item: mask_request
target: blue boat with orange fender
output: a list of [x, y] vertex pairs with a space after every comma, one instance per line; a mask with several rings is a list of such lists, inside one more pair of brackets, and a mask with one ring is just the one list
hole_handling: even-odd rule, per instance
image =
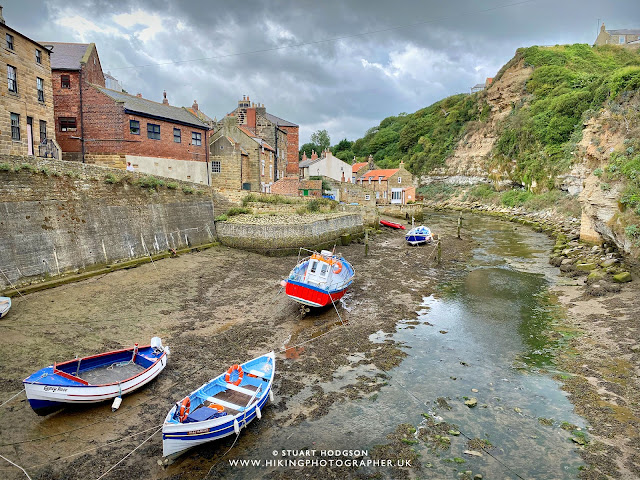
[[238, 435], [254, 418], [261, 419], [261, 411], [268, 400], [273, 400], [272, 385], [275, 374], [275, 353], [271, 352], [239, 365], [233, 365], [224, 373], [206, 383], [175, 404], [168, 413], [162, 426], [163, 444], [163, 456], [175, 457], [187, 449], [234, 434]]
[[324, 249], [320, 253], [302, 249], [301, 251], [311, 252], [311, 255], [298, 261], [297, 265], [291, 271], [288, 278], [281, 282], [287, 296], [304, 305], [315, 307], [323, 307], [343, 297], [351, 283], [355, 274], [353, 267], [344, 258]]

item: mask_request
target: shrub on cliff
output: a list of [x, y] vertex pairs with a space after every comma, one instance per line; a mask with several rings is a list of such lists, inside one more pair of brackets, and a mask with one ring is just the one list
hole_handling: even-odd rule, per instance
[[156, 190], [160, 187], [164, 186], [165, 182], [150, 175], [141, 178], [136, 181], [137, 185], [143, 188]]

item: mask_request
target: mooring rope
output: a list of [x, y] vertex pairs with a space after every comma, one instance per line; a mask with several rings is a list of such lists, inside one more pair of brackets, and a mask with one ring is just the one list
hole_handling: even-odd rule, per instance
[[26, 390], [24, 388], [21, 390], [16, 394], [11, 397], [7, 400], [1, 404], [0, 403], [0, 407], [1, 407], [8, 403], [23, 392]]
[[155, 432], [148, 437], [131, 451], [126, 455], [119, 461], [100, 476], [95, 480], [100, 480], [103, 478], [110, 472], [131, 455], [155, 435], [162, 429], [161, 425]]
[[29, 480], [31, 480], [31, 478], [23, 467], [20, 466], [8, 459], [2, 455], [0, 455], [0, 457], [12, 465], [20, 469], [26, 476]]

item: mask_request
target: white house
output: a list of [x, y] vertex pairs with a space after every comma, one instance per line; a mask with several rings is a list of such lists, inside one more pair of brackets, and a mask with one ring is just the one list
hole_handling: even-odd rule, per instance
[[328, 177], [338, 181], [350, 182], [352, 178], [352, 165], [349, 164], [333, 156], [329, 150], [323, 152], [320, 158], [313, 151], [311, 159], [306, 159], [306, 153], [303, 154], [303, 158], [299, 165], [299, 174], [301, 178], [307, 179], [311, 177], [320, 176]]

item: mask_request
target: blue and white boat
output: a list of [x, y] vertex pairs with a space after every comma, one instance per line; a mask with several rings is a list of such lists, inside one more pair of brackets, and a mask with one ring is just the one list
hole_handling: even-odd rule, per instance
[[275, 353], [271, 352], [239, 365], [233, 365], [224, 373], [206, 383], [175, 404], [166, 417], [162, 427], [163, 439], [163, 456], [176, 456], [189, 448], [234, 434], [238, 435], [254, 418], [261, 418], [261, 411], [269, 399], [273, 400], [272, 385], [275, 374]]
[[415, 246], [416, 245], [424, 243], [430, 243], [433, 239], [430, 229], [425, 226], [420, 226], [412, 228], [409, 232], [406, 233], [405, 238], [408, 243]]
[[33, 410], [40, 415], [45, 415], [67, 405], [94, 403], [115, 399], [113, 409], [118, 409], [122, 395], [130, 393], [151, 381], [163, 370], [166, 365], [169, 348], [163, 347], [160, 338], [153, 337], [149, 346], [138, 347], [137, 343], [134, 347], [71, 360], [63, 363], [55, 363], [34, 373], [23, 381], [29, 403]]
[[4, 317], [9, 311], [11, 307], [11, 299], [8, 297], [0, 297], [0, 318]]

